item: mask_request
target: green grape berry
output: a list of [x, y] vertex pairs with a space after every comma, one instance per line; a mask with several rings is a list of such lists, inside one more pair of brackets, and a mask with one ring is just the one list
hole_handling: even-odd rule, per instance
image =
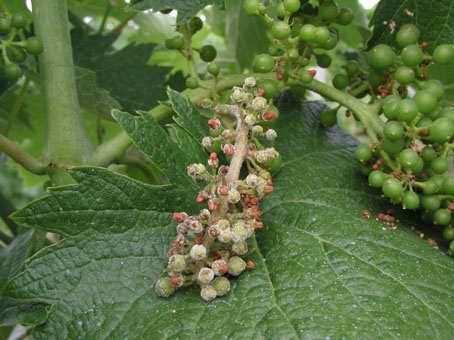
[[305, 69], [301, 69], [299, 72], [299, 77], [302, 82], [306, 84], [308, 84], [312, 81], [314, 76], [313, 75], [311, 72]]
[[396, 40], [397, 44], [401, 47], [405, 47], [409, 45], [416, 44], [417, 44], [420, 37], [420, 32], [418, 28], [414, 25], [412, 24], [404, 24], [399, 30], [396, 35]]
[[357, 76], [360, 71], [360, 68], [359, 63], [355, 60], [349, 60], [345, 66], [346, 73], [351, 77]]
[[397, 104], [396, 111], [396, 118], [400, 121], [409, 123], [413, 121], [417, 115], [418, 113], [418, 108], [414, 100], [412, 99], [407, 98], [402, 100]]
[[395, 79], [401, 84], [403, 85], [407, 85], [411, 83], [415, 80], [415, 72], [411, 68], [404, 66], [400, 66], [396, 71], [394, 75]]
[[243, 5], [243, 9], [246, 14], [251, 15], [258, 15], [260, 14], [261, 2], [258, 0], [244, 0]]
[[288, 38], [290, 35], [290, 27], [286, 22], [282, 21], [278, 21], [274, 22], [271, 28], [271, 32], [272, 36], [276, 39], [281, 40]]
[[217, 77], [219, 75], [220, 71], [220, 66], [218, 64], [214, 63], [210, 63], [209, 65], [208, 63], [207, 69], [208, 73], [209, 73], [215, 77]]
[[196, 77], [192, 77], [192, 76], [187, 78], [185, 83], [186, 87], [190, 89], [194, 89], [198, 87], [199, 85], [198, 79]]
[[253, 68], [255, 72], [262, 73], [267, 73], [273, 70], [274, 66], [274, 58], [267, 54], [259, 54], [255, 56], [253, 63]]
[[331, 34], [328, 28], [324, 26], [320, 26], [315, 28], [314, 37], [314, 41], [317, 45], [321, 45], [322, 46], [328, 42], [331, 36]]
[[341, 90], [345, 89], [349, 84], [350, 81], [348, 76], [343, 74], [339, 74], [335, 75], [332, 82], [334, 87]]
[[316, 26], [315, 26], [311, 24], [306, 24], [302, 26], [300, 30], [299, 37], [301, 40], [307, 43], [312, 43], [315, 41], [316, 37]]
[[183, 36], [179, 35], [168, 39], [165, 41], [165, 45], [167, 49], [173, 49], [178, 50], [183, 48], [184, 44], [184, 40]]
[[447, 172], [448, 170], [448, 162], [447, 158], [443, 157], [439, 157], [435, 159], [430, 163], [430, 166], [432, 170], [435, 174], [443, 174]]
[[337, 45], [338, 43], [338, 39], [336, 34], [334, 34], [330, 33], [330, 37], [329, 38], [325, 43], [318, 46], [318, 47], [323, 49], [326, 50], [330, 50], [334, 49]]
[[405, 47], [402, 51], [400, 56], [401, 56], [402, 61], [406, 66], [410, 67], [414, 67], [418, 65], [422, 62], [424, 58], [424, 54], [420, 47], [417, 45], [410, 45]]
[[413, 150], [408, 148], [409, 149], [405, 149], [400, 152], [398, 158], [399, 162], [405, 170], [415, 172], [420, 169], [420, 158], [418, 154]]
[[450, 226], [446, 227], [445, 227], [443, 231], [443, 238], [449, 241], [453, 241], [454, 239], [454, 227]]
[[339, 12], [339, 14], [337, 18], [337, 23], [341, 25], [348, 25], [352, 22], [354, 18], [354, 14], [352, 10], [348, 8], [341, 8]]
[[441, 99], [444, 95], [444, 87], [442, 83], [438, 80], [430, 80], [422, 83], [422, 87], [423, 89], [433, 93], [438, 99]]
[[434, 219], [435, 224], [445, 226], [449, 224], [451, 220], [451, 211], [447, 209], [440, 209], [436, 210], [433, 217]]
[[398, 180], [394, 178], [388, 178], [383, 184], [382, 190], [384, 195], [389, 198], [394, 200], [398, 200], [401, 196], [403, 192], [403, 188], [402, 183]]
[[7, 78], [8, 79], [12, 81], [17, 80], [22, 75], [22, 71], [20, 67], [16, 64], [12, 63], [10, 63], [4, 66], [4, 72]]
[[383, 102], [383, 110], [384, 114], [388, 119], [393, 120], [391, 119], [396, 119], [398, 110], [397, 112], [398, 104], [400, 103], [401, 99], [400, 97], [394, 95], [390, 95], [385, 98]]
[[264, 97], [270, 100], [271, 99], [275, 97], [279, 92], [279, 87], [276, 81], [269, 79], [264, 79], [266, 80], [259, 81], [258, 84], [259, 88], [261, 88], [264, 92]]
[[331, 127], [335, 125], [337, 121], [337, 110], [324, 110], [320, 115], [320, 121], [323, 126], [329, 128], [327, 127]]
[[405, 133], [404, 126], [399, 122], [394, 121], [390, 121], [386, 123], [386, 124], [383, 131], [385, 137], [390, 140], [395, 141], [400, 139], [405, 136], [404, 135]]
[[19, 13], [15, 13], [12, 17], [11, 22], [12, 27], [19, 28], [17, 29], [26, 28], [27, 24], [27, 20], [26, 20], [25, 16]]
[[421, 154], [422, 158], [425, 162], [430, 162], [437, 158], [437, 153], [434, 149], [434, 148], [428, 146], [424, 148]]
[[327, 68], [331, 65], [332, 61], [332, 60], [330, 56], [326, 54], [317, 54], [316, 57], [317, 65], [322, 68]]
[[419, 112], [426, 114], [433, 113], [431, 112], [435, 111], [438, 105], [438, 101], [436, 97], [434, 96], [432, 92], [425, 90], [422, 91], [418, 91], [415, 96], [414, 99], [418, 108]]
[[422, 205], [425, 210], [429, 211], [433, 211], [439, 209], [441, 205], [441, 202], [437, 195], [432, 195], [426, 196], [426, 195], [422, 197]]
[[37, 55], [41, 54], [43, 51], [43, 45], [40, 39], [39, 39], [35, 37], [31, 37], [27, 39], [25, 43], [25, 48], [30, 54]]
[[380, 44], [375, 47], [369, 52], [368, 57], [368, 62], [371, 67], [378, 70], [383, 70], [388, 68], [393, 65], [395, 61], [396, 55], [392, 48], [388, 45]]
[[191, 18], [188, 24], [189, 29], [192, 35], [193, 34], [194, 34], [201, 30], [203, 27], [203, 22], [199, 17], [195, 16]]
[[368, 182], [371, 187], [377, 188], [381, 188], [387, 178], [387, 175], [381, 171], [380, 170], [371, 171], [368, 177]]
[[205, 62], [209, 62], [213, 61], [216, 57], [217, 56], [217, 52], [214, 46], [210, 45], [205, 45], [200, 49], [199, 54], [200, 52], [200, 58]]
[[454, 122], [447, 118], [437, 118], [432, 124], [429, 128], [429, 137], [431, 141], [442, 144], [449, 141], [454, 133]]
[[396, 155], [404, 148], [406, 144], [404, 139], [400, 139], [395, 141], [392, 141], [386, 138], [385, 138], [383, 142], [383, 150], [389, 154], [392, 155]]
[[442, 192], [449, 195], [454, 195], [454, 177], [452, 176], [446, 176], [442, 184]]
[[356, 158], [361, 162], [363, 163], [366, 162], [372, 158], [372, 152], [368, 145], [366, 144], [360, 144], [355, 151]]
[[433, 60], [437, 63], [442, 64], [446, 64], [453, 63], [454, 61], [454, 45], [448, 44], [443, 44], [436, 47], [433, 53]]
[[12, 62], [19, 63], [21, 63], [25, 61], [27, 56], [25, 52], [22, 48], [14, 46], [10, 46], [7, 50], [7, 54], [9, 58]]
[[301, 5], [301, 4], [300, 0], [284, 0], [283, 3], [283, 5], [286, 11], [291, 14], [295, 13], [300, 9]]
[[423, 187], [422, 187], [424, 195], [433, 195], [439, 192], [440, 188], [440, 187], [436, 180], [430, 179], [429, 180], [423, 183]]
[[319, 7], [319, 15], [321, 19], [329, 22], [333, 22], [337, 17], [339, 14], [339, 9], [335, 3], [330, 1], [322, 3]]
[[415, 192], [411, 191], [405, 191], [402, 197], [402, 202], [404, 209], [408, 209], [413, 210], [419, 208], [420, 204], [420, 199], [418, 195]]

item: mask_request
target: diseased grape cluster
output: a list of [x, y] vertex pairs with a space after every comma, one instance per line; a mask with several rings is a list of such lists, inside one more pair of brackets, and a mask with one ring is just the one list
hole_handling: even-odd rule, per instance
[[[336, 125], [339, 108], [344, 107], [355, 122], [357, 130], [354, 135], [364, 141], [355, 151], [356, 157], [367, 174], [370, 186], [381, 190], [384, 196], [405, 209], [421, 209], [425, 218], [444, 228], [443, 235], [450, 243], [451, 251], [454, 255], [454, 229], [451, 216], [454, 209], [454, 177], [451, 173], [454, 126], [454, 108], [446, 103], [443, 84], [428, 77], [430, 66], [434, 64], [444, 65], [454, 62], [454, 46], [446, 44], [432, 48], [420, 40], [420, 33], [417, 27], [411, 24], [402, 25], [395, 36], [397, 48], [382, 44], [375, 46], [362, 58], [347, 60], [341, 71], [334, 75], [331, 86], [316, 80], [316, 66], [327, 69], [331, 64], [330, 52], [338, 45], [339, 33], [336, 25], [349, 25], [353, 20], [353, 12], [347, 8], [339, 8], [332, 0], [321, 0], [319, 7], [299, 0], [285, 0], [265, 6], [260, 0], [245, 0], [242, 7], [247, 14], [261, 17], [267, 25], [271, 44], [269, 51], [255, 56], [252, 65], [255, 76], [246, 78], [241, 87], [217, 88], [222, 71], [214, 61], [218, 53], [213, 46], [207, 45], [197, 50], [192, 47], [191, 36], [203, 27], [202, 21], [194, 16], [188, 23], [177, 26], [178, 35], [164, 42], [167, 48], [180, 51], [190, 62], [190, 75], [186, 80], [187, 87], [192, 89], [200, 86], [201, 76], [215, 81], [211, 96], [200, 101], [199, 105], [215, 115], [208, 122], [210, 133], [200, 143], [209, 155], [207, 164], [190, 164], [186, 170], [194, 180], [206, 182], [206, 186], [196, 197], [196, 202], [207, 205], [198, 215], [189, 216], [185, 211], [172, 215], [177, 224], [177, 235], [170, 248], [167, 269], [155, 285], [156, 294], [166, 297], [172, 295], [180, 287], [197, 284], [201, 287], [201, 296], [206, 302], [229, 293], [231, 278], [256, 265], [249, 257], [251, 236], [263, 226], [259, 204], [261, 199], [273, 191], [272, 174], [281, 166], [280, 154], [271, 146], [278, 133], [269, 127], [269, 122], [277, 118], [278, 112], [271, 102], [280, 90], [289, 89], [303, 98], [307, 90], [315, 91], [337, 104], [335, 108], [328, 109], [320, 115], [321, 124], [327, 127]], [[193, 63], [193, 52], [198, 53], [201, 60], [208, 63], [205, 75], [198, 74]], [[226, 103], [225, 94], [229, 95], [230, 103]]]
[[21, 65], [26, 61], [27, 53], [35, 56], [40, 54], [43, 50], [43, 46], [40, 40], [33, 36], [29, 36], [28, 27], [29, 29], [29, 24], [26, 18], [21, 14], [17, 13], [11, 16], [4, 13], [0, 13], [0, 47], [2, 55], [0, 59], [0, 67], [4, 76], [11, 81], [15, 81], [20, 78], [23, 72]]
[[[238, 276], [245, 270], [255, 268], [253, 259], [248, 259], [251, 245], [250, 239], [256, 231], [263, 228], [259, 203], [264, 197], [273, 191], [272, 173], [278, 170], [281, 162], [280, 155], [271, 145], [278, 135], [273, 129], [262, 126], [278, 117], [277, 113], [257, 87], [255, 78], [250, 77], [245, 79], [243, 86], [234, 88], [231, 97], [231, 104], [219, 104], [214, 107], [215, 116], [208, 120], [210, 135], [203, 138], [201, 143], [209, 155], [207, 164], [192, 164], [187, 167], [187, 174], [196, 181], [206, 183], [204, 189], [199, 192], [195, 199], [197, 203], [205, 205], [198, 215], [189, 216], [186, 212], [177, 212], [173, 214], [177, 234], [168, 252], [169, 257], [166, 272], [155, 284], [155, 290], [158, 295], [168, 297], [181, 287], [197, 284], [201, 287], [201, 297], [206, 301], [212, 301], [215, 297], [226, 295], [230, 289], [230, 278]], [[247, 167], [247, 175], [240, 179], [240, 172], [244, 162]]]

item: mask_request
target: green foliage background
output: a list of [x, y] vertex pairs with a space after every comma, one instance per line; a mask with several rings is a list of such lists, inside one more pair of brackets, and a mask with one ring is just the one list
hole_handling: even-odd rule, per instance
[[[94, 0], [69, 0], [79, 95], [87, 128], [93, 143], [104, 140], [124, 128], [136, 146], [128, 151], [129, 158], [118, 162], [127, 166], [126, 175], [99, 168], [82, 167], [71, 170], [75, 185], [48, 189], [47, 195], [25, 206], [33, 198], [42, 197], [46, 185], [41, 177], [33, 176], [2, 157], [1, 190], [6, 201], [21, 209], [13, 217], [24, 233], [8, 246], [0, 249], [0, 319], [6, 326], [20, 323], [29, 327], [34, 337], [46, 339], [69, 338], [97, 339], [110, 338], [292, 338], [420, 338], [449, 339], [454, 332], [454, 292], [451, 284], [454, 273], [454, 262], [442, 252], [431, 247], [410, 229], [424, 227], [410, 214], [401, 214], [398, 230], [390, 230], [373, 218], [368, 220], [361, 218], [363, 210], [369, 210], [372, 216], [390, 208], [376, 194], [368, 189], [352, 156], [353, 141], [339, 129], [320, 129], [318, 122], [321, 103], [298, 103], [284, 94], [280, 99], [281, 117], [277, 127], [284, 166], [276, 179], [276, 192], [263, 204], [265, 229], [251, 245], [257, 268], [235, 281], [231, 294], [210, 304], [202, 304], [195, 291], [186, 290], [167, 300], [157, 298], [150, 289], [162, 270], [167, 246], [175, 231], [168, 214], [176, 210], [195, 211], [193, 197], [197, 188], [183, 172], [187, 163], [204, 159], [198, 140], [202, 134], [204, 118], [179, 91], [183, 89], [182, 80], [189, 70], [183, 57], [162, 47], [164, 40], [174, 34], [174, 25], [198, 13], [207, 18], [204, 28], [193, 37], [195, 48], [210, 42], [219, 50], [218, 61], [230, 72], [248, 71], [253, 56], [268, 49], [263, 23], [240, 12], [241, 1], [137, 1], [132, 7], [115, 0], [104, 30], [99, 31], [107, 2]], [[334, 63], [334, 70], [354, 48], [363, 48], [363, 38], [370, 36], [369, 45], [390, 41], [393, 33], [384, 22], [413, 22], [420, 26], [425, 40], [430, 43], [452, 42], [454, 23], [449, 11], [451, 0], [440, 1], [436, 6], [422, 0], [400, 2], [381, 0], [368, 26], [365, 12], [355, 0], [338, 0], [339, 5], [352, 7], [357, 15], [355, 23], [341, 30], [344, 41]], [[30, 73], [31, 83], [23, 96], [20, 85], [2, 86], [0, 118], [2, 131], [35, 156], [43, 149], [45, 119], [38, 77]], [[148, 110], [167, 99], [177, 118], [159, 125], [148, 117]], [[20, 1], [4, 0], [0, 4], [11, 11], [29, 12]], [[453, 80], [453, 73], [445, 69], [432, 69], [448, 86]], [[43, 234], [50, 231], [62, 235], [61, 241], [45, 244]], [[170, 7], [178, 9], [178, 15], [165, 15], [154, 11]], [[206, 66], [198, 62], [199, 71]], [[403, 13], [407, 8], [414, 16]]]

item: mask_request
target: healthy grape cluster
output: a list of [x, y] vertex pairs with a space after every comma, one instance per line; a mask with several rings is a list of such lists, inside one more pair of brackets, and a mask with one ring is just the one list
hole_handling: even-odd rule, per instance
[[[159, 296], [166, 297], [171, 295], [179, 288], [196, 284], [200, 286], [202, 299], [209, 302], [218, 296], [226, 295], [230, 290], [230, 279], [239, 276], [244, 270], [255, 268], [255, 262], [249, 258], [252, 235], [263, 227], [259, 202], [274, 190], [271, 173], [277, 170], [280, 164], [280, 155], [271, 145], [278, 135], [274, 130], [264, 127], [268, 122], [277, 118], [277, 114], [256, 84], [255, 78], [249, 76], [241, 87], [235, 87], [231, 95], [231, 104], [218, 104], [213, 109], [215, 116], [208, 120], [210, 135], [203, 138], [201, 142], [208, 154], [207, 164], [190, 164], [187, 168], [187, 174], [196, 181], [207, 183], [195, 199], [197, 203], [207, 206], [196, 215], [191, 216], [184, 212], [173, 213], [177, 234], [168, 252], [168, 264], [165, 272], [155, 285], [155, 291]], [[247, 175], [240, 179], [240, 172], [244, 162], [247, 167]]]
[[445, 44], [435, 47], [431, 54], [427, 44], [420, 42], [420, 33], [417, 27], [411, 24], [404, 24], [395, 35], [397, 48], [382, 44], [371, 49], [367, 56], [367, 63], [371, 69], [372, 81], [369, 80], [372, 96], [378, 96], [374, 99], [381, 104], [380, 118], [383, 123], [382, 129], [377, 129], [378, 141], [360, 145], [356, 151], [356, 158], [370, 170], [369, 177], [369, 185], [382, 190], [383, 194], [394, 203], [400, 205], [405, 209], [422, 209], [426, 220], [430, 220], [436, 225], [444, 228], [443, 235], [450, 243], [451, 251], [454, 251], [454, 229], [451, 222], [451, 216], [454, 209], [454, 178], [449, 171], [452, 158], [454, 127], [454, 107], [450, 106], [444, 98], [444, 87], [440, 82], [429, 78], [429, 68], [433, 65], [442, 65], [454, 63], [454, 45]]
[[29, 28], [29, 24], [27, 20], [22, 14], [18, 13], [11, 16], [4, 13], [0, 13], [0, 46], [2, 54], [2, 58], [0, 58], [0, 68], [4, 76], [11, 81], [15, 81], [20, 78], [23, 72], [22, 66], [26, 60], [28, 54], [36, 56], [40, 54], [43, 50], [43, 45], [39, 39], [30, 35]]

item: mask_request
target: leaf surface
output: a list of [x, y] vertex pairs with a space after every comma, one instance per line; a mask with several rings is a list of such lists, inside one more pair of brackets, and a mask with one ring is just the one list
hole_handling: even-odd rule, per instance
[[[11, 283], [11, 297], [18, 299], [39, 300], [53, 305], [48, 321], [35, 329], [34, 336], [38, 339], [70, 338], [99, 339], [118, 338], [141, 339], [216, 339], [221, 338], [238, 339], [275, 338], [295, 339], [358, 338], [365, 339], [388, 338], [420, 338], [449, 339], [454, 331], [454, 295], [451, 285], [454, 266], [452, 259], [432, 248], [404, 227], [411, 225], [409, 221], [401, 222], [397, 230], [391, 231], [373, 218], [366, 220], [361, 218], [362, 211], [367, 208], [373, 216], [387, 207], [376, 193], [369, 192], [352, 156], [353, 142], [335, 129], [326, 130], [319, 127], [318, 119], [319, 105], [306, 103], [302, 108], [282, 114], [277, 128], [281, 140], [278, 146], [285, 163], [275, 182], [275, 193], [263, 203], [265, 228], [251, 244], [252, 253], [247, 256], [257, 262], [257, 269], [245, 273], [235, 280], [230, 294], [209, 304], [203, 303], [194, 289], [182, 290], [169, 299], [158, 298], [150, 288], [165, 267], [165, 254], [176, 227], [169, 219], [169, 212], [186, 208], [184, 201], [175, 200], [170, 188], [149, 186], [95, 167], [72, 170], [77, 184], [53, 190], [49, 196], [31, 204], [15, 216], [15, 220], [25, 226], [61, 232], [66, 237], [59, 243], [44, 249], [27, 262], [26, 267]], [[149, 123], [142, 126], [143, 144], [154, 132]]]

